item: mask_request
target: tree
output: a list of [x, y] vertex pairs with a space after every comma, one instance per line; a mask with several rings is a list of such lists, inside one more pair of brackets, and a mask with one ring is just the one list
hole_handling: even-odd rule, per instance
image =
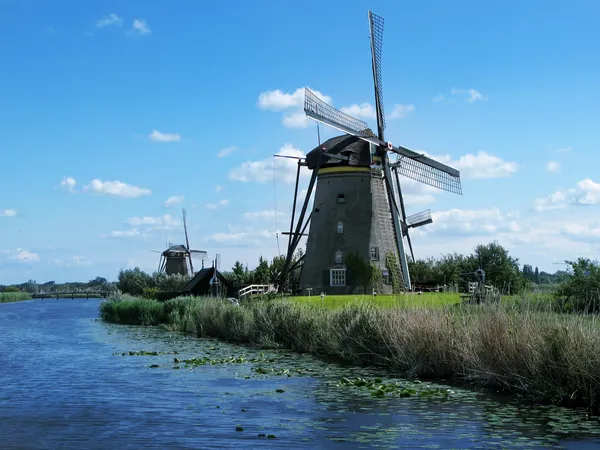
[[527, 285], [527, 281], [519, 269], [518, 258], [510, 257], [507, 250], [500, 245], [496, 240], [486, 245], [478, 245], [471, 257], [471, 267], [474, 271], [480, 266], [486, 271], [486, 284], [491, 284], [507, 293], [515, 294], [521, 292]]
[[156, 287], [154, 281], [150, 275], [140, 270], [139, 266], [133, 269], [119, 270], [117, 286], [120, 291], [135, 296], [141, 296], [144, 292], [144, 288], [152, 288]]
[[371, 273], [369, 283], [369, 287], [376, 292], [380, 291], [383, 287], [383, 276], [381, 271], [378, 267], [371, 263], [370, 272]]
[[352, 288], [353, 292], [357, 288], [361, 288], [365, 291], [371, 280], [371, 273], [372, 269], [369, 263], [368, 263], [359, 255], [357, 251], [351, 251], [346, 256], [346, 266], [350, 273], [348, 283]]
[[267, 260], [260, 255], [258, 267], [254, 271], [253, 282], [256, 284], [268, 284], [270, 279], [269, 264]]
[[385, 262], [385, 266], [388, 271], [390, 283], [392, 286], [392, 293], [396, 294], [400, 293], [404, 287], [402, 283], [402, 277], [400, 269], [396, 255], [394, 252], [387, 252]]
[[239, 260], [234, 263], [232, 270], [233, 274], [239, 277], [243, 277], [247, 272], [247, 270]]
[[6, 293], [16, 293], [20, 292], [20, 289], [18, 287], [14, 286], [5, 286], [2, 291]]
[[88, 283], [89, 287], [98, 287], [106, 285], [108, 282], [106, 278], [101, 277], [97, 277], [94, 279], [89, 281]]
[[562, 306], [566, 310], [573, 310], [583, 312], [595, 312], [600, 311], [600, 266], [597, 261], [593, 261], [587, 258], [578, 258], [578, 261], [566, 261], [571, 267], [572, 275], [564, 280], [561, 284], [556, 294]]
[[536, 265], [534, 275], [535, 283], [539, 285], [540, 283], [540, 274], [537, 266]]
[[279, 256], [275, 256], [272, 261], [269, 267], [269, 278], [271, 283], [275, 283], [278, 281], [284, 266], [286, 258], [286, 256], [281, 255]]

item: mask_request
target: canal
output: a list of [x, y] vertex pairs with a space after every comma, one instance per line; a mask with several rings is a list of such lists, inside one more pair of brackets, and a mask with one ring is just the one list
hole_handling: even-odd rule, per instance
[[[600, 448], [600, 425], [597, 419], [587, 420], [583, 411], [552, 407], [528, 407], [472, 391], [436, 385], [453, 391], [446, 399], [435, 396], [373, 396], [368, 389], [339, 383], [341, 379], [371, 378], [382, 375], [363, 369], [343, 367], [283, 351], [262, 351], [212, 340], [202, 340], [158, 329], [107, 324], [98, 319], [99, 299], [45, 299], [0, 305], [0, 448], [20, 449], [95, 448], [307, 448], [316, 449], [367, 448]], [[386, 382], [405, 382], [384, 377]], [[186, 365], [183, 361], [193, 359], [197, 362]]]

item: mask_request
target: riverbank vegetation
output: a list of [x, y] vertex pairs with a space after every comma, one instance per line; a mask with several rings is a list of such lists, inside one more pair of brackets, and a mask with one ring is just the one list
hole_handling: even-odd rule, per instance
[[26, 292], [21, 292], [17, 289], [11, 288], [6, 288], [0, 292], [0, 303], [14, 302], [28, 300], [32, 298], [30, 294]]
[[263, 347], [282, 347], [344, 362], [385, 368], [407, 378], [450, 379], [476, 386], [493, 388], [508, 393], [515, 393], [536, 401], [585, 405], [594, 411], [600, 399], [600, 318], [595, 314], [557, 313], [543, 302], [513, 301], [481, 305], [444, 305], [437, 307], [408, 308], [400, 306], [384, 308], [363, 300], [336, 308], [327, 308], [286, 299], [248, 301], [237, 307], [226, 300], [186, 297], [163, 302], [147, 299], [125, 297], [101, 303], [100, 314], [104, 320], [117, 323], [147, 325], [162, 325], [172, 330]]

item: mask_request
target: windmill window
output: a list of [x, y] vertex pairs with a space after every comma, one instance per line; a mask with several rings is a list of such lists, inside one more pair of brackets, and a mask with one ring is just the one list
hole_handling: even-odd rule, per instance
[[335, 263], [338, 264], [342, 264], [343, 260], [343, 256], [341, 251], [337, 251], [335, 254]]
[[346, 286], [346, 270], [344, 269], [330, 269], [330, 286]]
[[383, 269], [382, 272], [383, 284], [386, 285], [390, 285], [390, 281], [389, 272], [387, 269]]
[[371, 260], [379, 260], [379, 256], [378, 247], [371, 247], [370, 250], [370, 256]]
[[338, 221], [337, 224], [336, 229], [336, 233], [340, 235], [344, 233], [344, 225], [342, 221]]
[[337, 198], [337, 203], [340, 204], [344, 204], [345, 202], [345, 195], [343, 194], [339, 194]]

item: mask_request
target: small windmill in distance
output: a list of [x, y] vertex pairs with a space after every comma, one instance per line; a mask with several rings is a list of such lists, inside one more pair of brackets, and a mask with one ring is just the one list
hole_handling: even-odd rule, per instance
[[163, 272], [169, 275], [176, 274], [193, 276], [195, 274], [193, 266], [193, 259], [198, 259], [202, 261], [202, 267], [204, 267], [203, 261], [207, 259], [207, 252], [202, 250], [190, 249], [186, 220], [186, 211], [182, 208], [183, 216], [183, 221], [186, 245], [175, 245], [168, 242], [168, 248], [162, 252], [153, 250], [153, 252], [162, 253], [159, 261], [158, 272]]

